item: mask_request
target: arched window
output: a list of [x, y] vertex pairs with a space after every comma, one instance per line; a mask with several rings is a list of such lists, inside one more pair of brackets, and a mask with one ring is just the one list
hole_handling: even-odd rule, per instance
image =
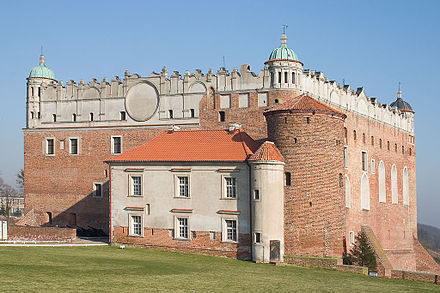
[[357, 139], [356, 130], [353, 130], [353, 139], [356, 140]]
[[345, 175], [345, 204], [347, 208], [351, 208], [351, 187], [349, 179], [347, 175]]
[[52, 118], [53, 122], [56, 122], [56, 114], [52, 114]]
[[370, 210], [370, 189], [368, 177], [365, 173], [362, 175], [361, 184], [361, 208], [364, 210]]
[[392, 204], [398, 204], [398, 198], [397, 179], [397, 169], [395, 165], [393, 164], [391, 172], [391, 188], [392, 200]]
[[295, 84], [295, 74], [296, 73], [292, 72], [292, 84]]
[[408, 171], [406, 165], [403, 170], [403, 181], [402, 179], [403, 187], [403, 204], [405, 205], [409, 205], [409, 186]]
[[76, 122], [77, 118], [77, 116], [74, 112], [74, 114], [72, 114], [72, 121]]
[[381, 149], [382, 147], [382, 139], [379, 139], [379, 145]]
[[386, 202], [386, 186], [385, 173], [385, 169], [383, 161], [381, 160], [379, 164], [378, 176], [379, 186], [379, 202]]

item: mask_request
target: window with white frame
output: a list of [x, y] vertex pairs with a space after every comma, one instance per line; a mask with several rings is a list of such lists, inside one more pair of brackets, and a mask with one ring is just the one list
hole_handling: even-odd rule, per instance
[[142, 217], [139, 215], [130, 215], [130, 235], [137, 236], [142, 236]]
[[255, 189], [254, 192], [254, 199], [255, 201], [259, 201], [260, 199], [260, 191], [259, 189]]
[[225, 191], [225, 197], [228, 198], [237, 198], [237, 179], [234, 177], [224, 177]]
[[53, 138], [47, 138], [46, 141], [46, 155], [55, 155], [55, 139]]
[[142, 196], [142, 176], [140, 175], [131, 175], [129, 176], [130, 184], [130, 195], [133, 196]]
[[374, 174], [375, 174], [375, 160], [373, 159], [371, 159], [371, 173]]
[[189, 187], [189, 176], [187, 175], [178, 175], [180, 176], [176, 176], [176, 196], [179, 197], [186, 197], [186, 198], [190, 196]]
[[254, 243], [261, 243], [261, 233], [257, 232], [255, 232], [254, 235]]
[[355, 236], [354, 231], [350, 231], [349, 234], [349, 243], [352, 247], [355, 243]]
[[237, 220], [235, 219], [225, 219], [224, 224], [224, 241], [231, 242], [237, 242]]
[[177, 217], [176, 220], [176, 230], [175, 232], [176, 238], [183, 239], [189, 239], [189, 227], [188, 218], [186, 217]]
[[362, 151], [362, 171], [366, 171], [365, 172], [368, 170], [368, 166], [367, 153], [366, 151]]
[[118, 154], [122, 153], [122, 137], [120, 136], [112, 136], [111, 139], [111, 150], [112, 154]]
[[75, 155], [79, 154], [78, 143], [78, 138], [70, 138], [69, 141], [69, 152], [71, 155]]
[[96, 197], [101, 197], [103, 196], [102, 189], [102, 183], [94, 183], [94, 191], [93, 196]]

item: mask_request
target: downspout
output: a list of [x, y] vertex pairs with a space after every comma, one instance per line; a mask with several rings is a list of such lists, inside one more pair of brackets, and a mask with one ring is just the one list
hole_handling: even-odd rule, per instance
[[110, 164], [109, 162], [109, 242], [111, 245], [113, 237], [112, 224], [112, 168]]
[[249, 213], [250, 219], [249, 217], [250, 233], [250, 238], [251, 242], [250, 253], [251, 261], [253, 258], [253, 230], [252, 211], [252, 167], [248, 160], [246, 162], [249, 168], [249, 208]]

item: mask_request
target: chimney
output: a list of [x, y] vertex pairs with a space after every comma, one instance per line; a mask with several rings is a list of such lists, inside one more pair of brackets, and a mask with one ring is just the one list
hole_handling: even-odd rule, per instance
[[236, 131], [237, 130], [241, 129], [242, 125], [241, 127], [241, 124], [235, 122], [231, 122], [229, 123], [229, 127], [228, 129], [230, 133], [232, 133]]

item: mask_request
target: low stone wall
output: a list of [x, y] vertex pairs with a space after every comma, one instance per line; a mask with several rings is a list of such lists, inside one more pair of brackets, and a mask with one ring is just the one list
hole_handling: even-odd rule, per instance
[[396, 270], [392, 270], [391, 273], [391, 277], [397, 279], [402, 279], [415, 280], [428, 282], [438, 284], [440, 284], [440, 276], [438, 275], [426, 273], [417, 272], [413, 272]]
[[333, 268], [336, 270], [341, 271], [345, 271], [363, 275], [368, 275], [368, 267], [357, 266], [353, 265], [337, 265]]
[[113, 238], [111, 241], [112, 244], [127, 244], [135, 246], [154, 247], [162, 250], [186, 252], [190, 253], [199, 254], [221, 256], [245, 260], [249, 260], [251, 255], [251, 238], [249, 234], [240, 234], [238, 243], [230, 243], [222, 242], [221, 237], [221, 233], [215, 232], [215, 239], [211, 239], [209, 231], [191, 231], [191, 240], [177, 240], [172, 237], [169, 229], [162, 229], [144, 228], [143, 236], [128, 236], [129, 231], [128, 227], [123, 227], [115, 226], [113, 230]]
[[76, 239], [76, 229], [70, 228], [46, 227], [20, 226], [12, 225], [8, 225], [8, 242], [15, 241], [25, 242], [25, 241], [48, 242], [70, 242]]
[[285, 263], [301, 266], [310, 267], [314, 267], [332, 269], [337, 266], [339, 259], [335, 257], [325, 257], [305, 256], [301, 256], [285, 255], [284, 258]]

